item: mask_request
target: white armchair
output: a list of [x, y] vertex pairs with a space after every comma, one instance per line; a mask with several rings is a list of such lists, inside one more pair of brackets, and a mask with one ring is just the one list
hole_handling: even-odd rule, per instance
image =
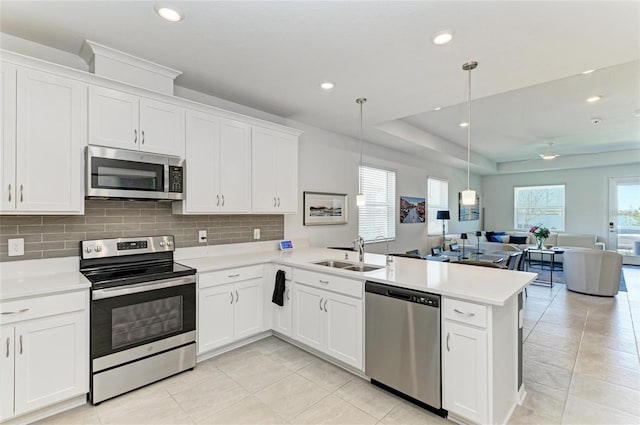
[[597, 249], [569, 249], [564, 252], [564, 264], [563, 266], [567, 289], [576, 292], [593, 295], [608, 296], [613, 296], [617, 294], [619, 289], [623, 255], [613, 251], [605, 251]]

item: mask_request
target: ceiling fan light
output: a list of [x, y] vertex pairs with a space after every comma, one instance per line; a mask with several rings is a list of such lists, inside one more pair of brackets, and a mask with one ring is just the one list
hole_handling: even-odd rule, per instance
[[475, 190], [468, 189], [461, 192], [462, 204], [465, 205], [475, 205], [476, 201], [476, 194]]
[[361, 193], [359, 193], [356, 197], [356, 204], [358, 207], [362, 207], [366, 206], [366, 195]]
[[546, 154], [540, 154], [540, 157], [544, 160], [551, 160], [556, 158], [560, 155], [548, 153]]

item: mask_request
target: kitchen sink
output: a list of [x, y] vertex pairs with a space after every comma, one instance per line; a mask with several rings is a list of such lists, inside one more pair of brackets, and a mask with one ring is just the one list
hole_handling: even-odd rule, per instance
[[324, 260], [322, 261], [313, 263], [313, 264], [345, 270], [360, 272], [366, 272], [376, 270], [382, 268], [382, 266], [376, 266], [364, 264], [356, 264], [348, 262], [344, 262], [332, 260]]

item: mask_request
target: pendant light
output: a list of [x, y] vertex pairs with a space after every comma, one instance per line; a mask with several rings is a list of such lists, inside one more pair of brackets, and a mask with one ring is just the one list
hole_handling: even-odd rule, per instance
[[471, 133], [471, 71], [477, 67], [478, 63], [474, 61], [463, 64], [462, 69], [468, 72], [468, 98], [467, 143], [467, 189], [461, 192], [462, 205], [475, 205], [476, 201], [476, 192], [470, 188], [470, 155]]
[[363, 191], [363, 187], [362, 174], [361, 170], [363, 163], [362, 159], [363, 151], [363, 104], [367, 102], [367, 98], [356, 98], [356, 103], [360, 105], [360, 126], [359, 130], [360, 144], [360, 163], [358, 171], [359, 177], [359, 192], [356, 198], [356, 204], [358, 207], [362, 207], [366, 205], [366, 197]]
[[558, 154], [553, 153], [552, 146], [553, 148], [553, 143], [549, 143], [548, 146], [547, 151], [544, 153], [540, 154], [541, 159], [546, 160], [550, 160], [554, 159], [558, 157]]

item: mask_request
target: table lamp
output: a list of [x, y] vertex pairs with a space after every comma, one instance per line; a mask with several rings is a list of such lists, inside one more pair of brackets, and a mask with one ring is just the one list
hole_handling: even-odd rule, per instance
[[469, 239], [468, 238], [467, 233], [463, 233], [459, 236], [462, 240], [462, 255], [461, 259], [464, 260], [464, 259], [468, 259], [465, 255], [465, 240]]
[[450, 214], [449, 210], [438, 210], [437, 212], [436, 219], [438, 220], [442, 220], [442, 239], [441, 248], [443, 252], [445, 249], [445, 220], [450, 220]]
[[481, 231], [477, 231], [476, 230], [475, 235], [477, 239], [477, 254], [479, 259], [480, 251], [480, 247], [479, 249], [480, 243], [480, 237], [482, 236], [482, 232]]

